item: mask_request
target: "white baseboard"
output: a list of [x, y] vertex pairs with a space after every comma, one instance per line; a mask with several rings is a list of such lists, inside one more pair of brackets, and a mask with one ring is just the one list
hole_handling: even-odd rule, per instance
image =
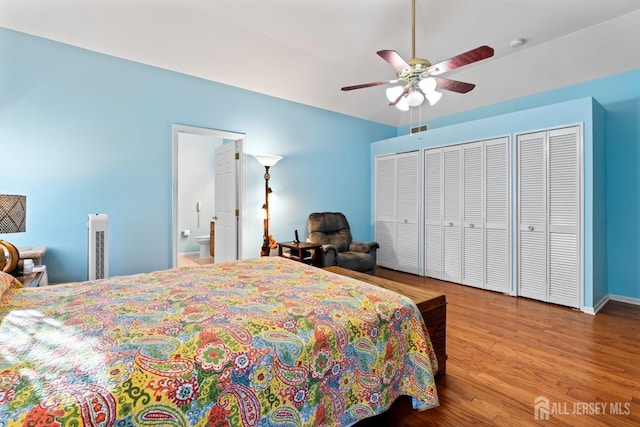
[[583, 307], [582, 310], [584, 313], [594, 315], [604, 307], [608, 301], [614, 301], [626, 303], [640, 306], [640, 298], [632, 298], [624, 296], [608, 294], [592, 307]]
[[636, 305], [640, 305], [640, 298], [634, 298], [623, 296], [611, 294], [609, 294], [609, 296], [610, 300], [620, 302]]

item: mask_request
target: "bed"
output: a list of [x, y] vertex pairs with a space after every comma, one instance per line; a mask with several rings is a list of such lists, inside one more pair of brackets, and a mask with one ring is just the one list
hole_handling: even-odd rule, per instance
[[409, 298], [377, 286], [280, 257], [267, 257], [195, 267], [186, 267], [88, 282], [22, 290], [5, 274], [0, 280], [0, 425], [99, 426], [347, 426], [385, 411], [399, 395], [411, 395], [414, 409], [425, 410], [439, 405], [433, 373], [438, 371], [438, 361], [419, 310]]

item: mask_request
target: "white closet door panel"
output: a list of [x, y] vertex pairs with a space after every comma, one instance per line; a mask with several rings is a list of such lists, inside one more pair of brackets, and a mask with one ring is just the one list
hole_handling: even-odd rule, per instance
[[579, 259], [579, 211], [579, 175], [578, 144], [579, 131], [577, 127], [558, 129], [549, 132], [549, 161], [548, 173], [549, 233], [548, 241], [549, 253], [549, 270], [548, 274], [549, 292], [549, 301], [551, 302], [578, 308], [580, 304], [579, 273], [580, 264]]
[[442, 278], [443, 245], [442, 228], [442, 149], [425, 150], [425, 197], [425, 275], [431, 277], [438, 278]]
[[396, 211], [396, 162], [394, 156], [376, 157], [376, 192], [375, 196], [376, 204], [376, 221], [395, 221]]
[[460, 227], [448, 227], [443, 227], [444, 241], [443, 279], [452, 282], [460, 283], [461, 279], [461, 236]]
[[565, 305], [577, 308], [580, 306], [579, 295], [579, 278], [578, 273], [579, 261], [576, 253], [577, 241], [577, 236], [574, 234], [551, 233], [549, 237], [549, 302]]
[[510, 279], [509, 262], [510, 258], [509, 245], [509, 154], [508, 146], [509, 137], [503, 137], [485, 142], [485, 243], [484, 247], [485, 255], [485, 268], [484, 285], [486, 289], [506, 293], [510, 291]]
[[471, 143], [462, 145], [463, 169], [463, 221], [466, 227], [472, 222], [476, 227], [481, 227], [483, 215], [483, 180], [482, 143]]
[[531, 227], [538, 231], [544, 231], [546, 220], [546, 190], [545, 151], [545, 132], [532, 133], [534, 134], [520, 135], [518, 138], [518, 150], [519, 184], [518, 190], [519, 200], [519, 215], [520, 229], [525, 230]]
[[462, 240], [462, 271], [461, 283], [467, 285], [483, 288], [484, 271], [483, 230], [483, 201], [484, 197], [483, 188], [483, 142], [465, 144], [461, 146], [462, 164], [462, 225], [463, 229]]
[[395, 269], [397, 265], [396, 244], [396, 223], [392, 221], [376, 221], [376, 240], [380, 245], [377, 251], [377, 264], [384, 267]]
[[[417, 224], [418, 220], [418, 202], [419, 196], [418, 192], [419, 188], [418, 183], [418, 172], [419, 152], [412, 152], [410, 153], [404, 153], [397, 156], [396, 168], [397, 174], [397, 207], [396, 220], [400, 223], [406, 223]], [[417, 246], [417, 240], [415, 239]]]
[[442, 180], [441, 176], [442, 170], [441, 164], [442, 160], [442, 150], [439, 149], [425, 151], [425, 216], [427, 224], [440, 225], [442, 220], [441, 204], [442, 188]]
[[459, 226], [461, 218], [461, 169], [460, 146], [455, 147], [448, 147], [443, 149], [443, 155], [444, 159], [443, 164], [443, 199], [444, 203], [443, 210], [443, 219], [446, 226], [453, 222], [453, 226]]
[[486, 259], [485, 274], [485, 289], [506, 293], [510, 292], [509, 260], [509, 235], [507, 229], [485, 229], [485, 255]]
[[418, 237], [418, 225], [415, 223], [397, 223], [397, 252], [399, 255], [397, 258], [397, 269], [401, 271], [414, 274], [418, 274], [419, 270], [419, 252], [417, 235]]
[[558, 230], [577, 233], [577, 229], [579, 221], [579, 212], [578, 201], [579, 197], [578, 178], [578, 136], [576, 128], [569, 128], [550, 132], [549, 139], [549, 225], [551, 231]]
[[444, 239], [443, 264], [443, 279], [454, 282], [460, 283], [461, 279], [461, 259], [462, 255], [461, 238], [461, 161], [460, 146], [443, 148], [443, 235]]
[[509, 175], [508, 138], [502, 138], [495, 140], [487, 141], [485, 145], [485, 223], [487, 227], [502, 229], [506, 230], [509, 222]]
[[546, 249], [545, 234], [542, 232], [530, 232], [520, 232], [519, 239], [519, 294], [522, 296], [547, 301], [546, 264]]
[[484, 261], [483, 240], [483, 230], [480, 228], [470, 228], [464, 227], [464, 244], [462, 278], [462, 284], [481, 288], [484, 287], [483, 280]]
[[425, 275], [431, 277], [442, 279], [442, 253], [443, 249], [442, 228], [440, 224], [435, 225], [427, 224], [426, 226], [425, 239], [426, 254], [425, 271]]

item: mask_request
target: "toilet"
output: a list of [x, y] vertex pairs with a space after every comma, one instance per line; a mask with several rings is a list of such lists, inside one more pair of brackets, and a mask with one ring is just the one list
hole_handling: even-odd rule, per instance
[[199, 236], [195, 237], [196, 242], [200, 245], [199, 256], [200, 259], [205, 258], [209, 258], [210, 256], [210, 237], [209, 235], [205, 235], [203, 236]]

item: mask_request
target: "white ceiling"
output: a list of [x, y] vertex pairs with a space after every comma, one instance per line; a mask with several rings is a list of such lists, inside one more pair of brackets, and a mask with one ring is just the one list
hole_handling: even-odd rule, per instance
[[[395, 78], [395, 70], [375, 53], [382, 49], [396, 50], [406, 60], [411, 58], [411, 0], [18, 0], [0, 0], [0, 26], [92, 50], [317, 107], [395, 126], [408, 125], [411, 116], [387, 105], [383, 86], [343, 92], [340, 87]], [[435, 107], [423, 106], [421, 112], [422, 121], [450, 114], [625, 71], [640, 68], [640, 56], [635, 44], [640, 38], [640, 0], [416, 0], [416, 55], [435, 63], [484, 44], [495, 48], [495, 57], [448, 72], [445, 77], [476, 83], [476, 89], [466, 94], [447, 92]], [[508, 46], [513, 38], [524, 38], [528, 42], [517, 50]]]

